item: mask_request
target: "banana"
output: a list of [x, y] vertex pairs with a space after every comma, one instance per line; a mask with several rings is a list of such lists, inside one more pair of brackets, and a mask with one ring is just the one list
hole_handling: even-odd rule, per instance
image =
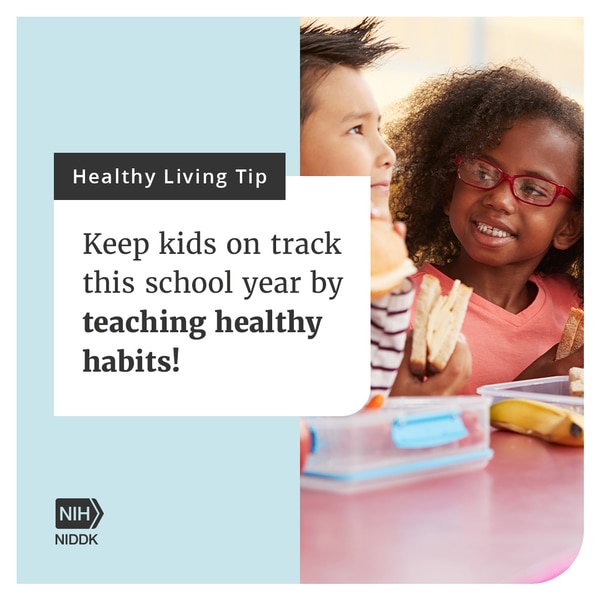
[[508, 430], [540, 438], [550, 442], [563, 445], [584, 447], [584, 419], [582, 414], [562, 407], [543, 402], [526, 399], [515, 398], [499, 401], [490, 406], [490, 424], [495, 428]]

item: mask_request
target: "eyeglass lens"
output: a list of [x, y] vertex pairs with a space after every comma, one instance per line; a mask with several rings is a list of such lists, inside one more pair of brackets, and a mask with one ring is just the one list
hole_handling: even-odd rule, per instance
[[490, 189], [495, 187], [505, 180], [510, 182], [514, 196], [526, 202], [539, 205], [547, 205], [552, 203], [557, 192], [557, 186], [551, 182], [531, 176], [525, 176], [511, 177], [505, 174], [498, 168], [486, 162], [474, 158], [461, 161], [459, 168], [460, 178], [468, 184], [485, 189]]

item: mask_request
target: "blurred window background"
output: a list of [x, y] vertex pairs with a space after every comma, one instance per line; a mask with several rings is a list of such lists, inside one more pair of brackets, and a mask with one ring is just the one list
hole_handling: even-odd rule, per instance
[[[518, 59], [528, 62], [541, 77], [551, 82], [563, 92], [583, 105], [583, 86], [584, 64], [583, 17], [378, 17], [383, 21], [379, 36], [391, 38], [406, 49], [382, 58], [379, 65], [364, 72], [371, 84], [385, 119], [385, 107], [405, 96], [423, 80], [433, 75], [444, 73], [451, 69], [482, 65], [490, 63], [499, 64]], [[337, 28], [354, 25], [364, 17], [303, 17], [302, 22], [314, 20]]]

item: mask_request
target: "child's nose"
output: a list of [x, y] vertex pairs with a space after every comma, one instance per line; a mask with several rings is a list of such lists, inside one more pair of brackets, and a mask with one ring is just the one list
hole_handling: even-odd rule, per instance
[[382, 164], [387, 166], [391, 166], [396, 162], [396, 157], [395, 153], [391, 147], [381, 138], [381, 143], [382, 145], [380, 153], [380, 159]]
[[486, 192], [485, 195], [484, 202], [488, 205], [498, 210], [501, 210], [507, 213], [512, 213], [515, 209], [519, 201], [515, 196], [512, 189], [511, 181], [505, 180], [500, 182], [500, 184]]

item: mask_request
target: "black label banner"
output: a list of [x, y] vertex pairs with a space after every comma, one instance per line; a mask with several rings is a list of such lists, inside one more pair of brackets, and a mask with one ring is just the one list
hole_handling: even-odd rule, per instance
[[54, 153], [54, 200], [285, 200], [285, 153]]

